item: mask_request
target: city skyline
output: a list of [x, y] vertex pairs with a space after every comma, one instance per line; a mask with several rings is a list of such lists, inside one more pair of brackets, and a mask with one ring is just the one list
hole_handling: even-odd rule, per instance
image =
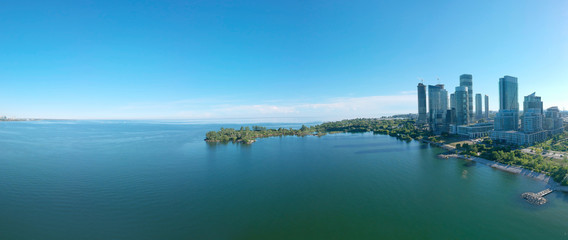
[[535, 92], [546, 98], [544, 109], [556, 105], [562, 110], [568, 106], [563, 83], [568, 80], [568, 14], [566, 1], [534, 2], [503, 1], [493, 2], [458, 3], [451, 1], [403, 3], [369, 2], [282, 3], [254, 2], [239, 4], [231, 2], [194, 2], [142, 3], [135, 1], [122, 1], [117, 3], [83, 3], [9, 2], [0, 9], [0, 27], [7, 33], [0, 38], [1, 57], [0, 64], [0, 115], [28, 118], [99, 119], [208, 119], [231, 118], [297, 118], [315, 120], [333, 120], [361, 117], [375, 117], [416, 112], [416, 82], [423, 78], [425, 86], [446, 83], [445, 88], [453, 91], [459, 84], [459, 76], [465, 73], [473, 75], [473, 92], [489, 95], [491, 111], [498, 111], [498, 78], [507, 75], [516, 76], [522, 83], [518, 90], [520, 97]]
[[[422, 82], [418, 84], [417, 89], [418, 93], [417, 104], [419, 112], [415, 123], [418, 128], [428, 127], [430, 133], [437, 135], [452, 134], [472, 138], [489, 137], [493, 140], [503, 143], [527, 146], [544, 141], [565, 131], [562, 116], [557, 106], [549, 107], [545, 112], [544, 104], [541, 97], [534, 92], [523, 97], [523, 112], [520, 111], [519, 96], [519, 82], [517, 77], [506, 75], [499, 79], [499, 110], [493, 118], [489, 113], [488, 95], [485, 95], [485, 102], [483, 103], [481, 93], [475, 93], [472, 89], [475, 82], [471, 74], [462, 74], [459, 78], [460, 86], [455, 87], [455, 92], [449, 95], [444, 84], [428, 85], [428, 96], [424, 94], [425, 86]], [[474, 93], [475, 95], [475, 109], [472, 105]], [[423, 116], [426, 110], [428, 113], [428, 117]], [[423, 106], [428, 102], [427, 109]], [[448, 98], [451, 103], [448, 105]]]

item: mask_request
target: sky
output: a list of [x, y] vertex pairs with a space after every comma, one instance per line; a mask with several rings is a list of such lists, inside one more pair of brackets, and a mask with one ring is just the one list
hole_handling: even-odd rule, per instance
[[490, 110], [498, 110], [498, 79], [506, 75], [518, 77], [520, 98], [533, 92], [542, 97], [545, 106], [568, 107], [568, 0], [440, 1], [158, 1], [6, 1], [0, 1], [0, 116], [31, 118], [100, 119], [287, 119], [332, 120], [360, 117], [376, 117], [401, 113], [417, 112], [416, 86], [422, 79], [425, 84], [443, 83], [451, 94], [459, 83], [459, 74], [473, 74], [473, 92], [490, 95]]

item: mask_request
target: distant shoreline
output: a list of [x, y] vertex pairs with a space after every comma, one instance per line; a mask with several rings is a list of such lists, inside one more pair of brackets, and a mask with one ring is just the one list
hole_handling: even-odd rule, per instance
[[0, 119], [0, 122], [10, 122], [25, 121], [36, 121], [47, 120], [51, 120], [49, 119]]

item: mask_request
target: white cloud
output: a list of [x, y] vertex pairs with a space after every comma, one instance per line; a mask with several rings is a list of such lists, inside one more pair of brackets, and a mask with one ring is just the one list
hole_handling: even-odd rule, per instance
[[363, 117], [376, 117], [404, 113], [416, 112], [416, 94], [400, 93], [396, 95], [384, 96], [349, 97], [330, 98], [317, 101], [302, 101], [297, 99], [283, 100], [267, 100], [254, 104], [245, 104], [240, 101], [231, 101], [226, 98], [210, 99], [187, 99], [175, 101], [155, 102], [141, 102], [111, 107], [100, 108], [83, 115], [59, 117], [53, 116], [57, 118], [100, 119], [193, 119], [197, 120], [218, 119], [274, 119], [268, 121], [289, 121], [289, 119], [298, 119], [295, 121], [321, 121]]
[[409, 91], [405, 91], [399, 92], [404, 95], [410, 95], [408, 94], [413, 95], [417, 95], [417, 90], [413, 90]]
[[[123, 110], [134, 110], [141, 113], [151, 109], [160, 110], [152, 114], [152, 118], [169, 118], [202, 119], [241, 118], [307, 118], [321, 120], [340, 119], [362, 117], [374, 117], [402, 113], [407, 113], [415, 111], [416, 95], [406, 95], [378, 96], [356, 97], [345, 97], [328, 99], [318, 102], [294, 103], [290, 104], [283, 101], [278, 101], [279, 105], [270, 101], [266, 101], [273, 104], [236, 104], [202, 101], [184, 100], [160, 104], [130, 105], [121, 109]], [[140, 116], [138, 118], [144, 118]]]

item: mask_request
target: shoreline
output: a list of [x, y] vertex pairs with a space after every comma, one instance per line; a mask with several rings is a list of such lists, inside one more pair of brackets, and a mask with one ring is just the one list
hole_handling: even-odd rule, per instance
[[[558, 191], [568, 193], [568, 186], [563, 186], [559, 183], [555, 181], [549, 176], [543, 173], [535, 172], [531, 170], [524, 168], [520, 166], [512, 165], [508, 165], [479, 157], [468, 157], [455, 153], [450, 153], [446, 152], [446, 153], [436, 155], [441, 158], [454, 158], [477, 162], [495, 169], [515, 174], [518, 174], [535, 179], [535, 180], [542, 181], [546, 183], [546, 187], [552, 188]], [[456, 151], [455, 147], [445, 144], [432, 142], [427, 140], [421, 139], [420, 142], [430, 144], [448, 151]]]
[[452, 158], [460, 159], [477, 162], [495, 169], [510, 173], [517, 174], [532, 178], [539, 181], [545, 182], [547, 188], [552, 188], [558, 191], [568, 193], [568, 186], [562, 186], [557, 182], [556, 182], [549, 176], [543, 173], [535, 172], [519, 166], [512, 165], [508, 165], [501, 163], [496, 162], [479, 157], [467, 157], [463, 155], [453, 153], [451, 154], [439, 154], [438, 156], [445, 159]]

